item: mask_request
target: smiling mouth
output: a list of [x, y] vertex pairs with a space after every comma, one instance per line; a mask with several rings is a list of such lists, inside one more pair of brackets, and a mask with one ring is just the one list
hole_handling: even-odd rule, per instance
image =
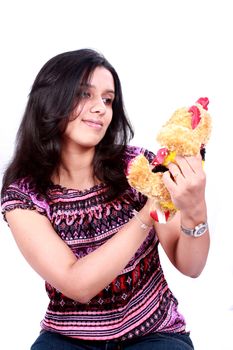
[[84, 123], [90, 127], [97, 129], [99, 129], [103, 127], [103, 123], [99, 121], [91, 120], [86, 119], [88, 120], [83, 120]]

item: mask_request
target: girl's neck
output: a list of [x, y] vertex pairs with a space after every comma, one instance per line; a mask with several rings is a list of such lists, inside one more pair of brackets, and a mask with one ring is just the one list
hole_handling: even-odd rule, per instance
[[52, 178], [53, 182], [67, 188], [73, 188], [81, 190], [87, 189], [99, 183], [95, 178], [93, 172], [93, 167], [94, 149], [88, 149], [81, 152], [76, 150], [66, 152], [62, 151], [61, 162], [57, 171]]

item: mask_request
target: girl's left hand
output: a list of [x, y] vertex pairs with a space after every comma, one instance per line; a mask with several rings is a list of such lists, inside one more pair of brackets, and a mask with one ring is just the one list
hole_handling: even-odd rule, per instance
[[191, 156], [187, 157], [177, 156], [175, 160], [177, 163], [170, 163], [168, 166], [169, 171], [166, 171], [163, 175], [163, 181], [169, 192], [172, 200], [174, 204], [180, 211], [190, 214], [199, 206], [201, 207], [205, 206], [205, 193], [206, 177], [202, 166], [202, 162], [201, 155], [196, 156]]

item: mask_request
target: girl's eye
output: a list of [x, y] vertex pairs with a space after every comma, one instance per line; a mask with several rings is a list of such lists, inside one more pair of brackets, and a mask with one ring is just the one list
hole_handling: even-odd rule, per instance
[[90, 98], [91, 95], [90, 94], [88, 91], [81, 91], [80, 93], [80, 97], [83, 98]]
[[111, 99], [113, 98], [103, 98], [103, 102], [107, 105], [112, 105], [113, 100]]

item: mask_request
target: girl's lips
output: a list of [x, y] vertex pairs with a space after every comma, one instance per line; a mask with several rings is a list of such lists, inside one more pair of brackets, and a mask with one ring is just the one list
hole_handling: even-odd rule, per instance
[[102, 128], [103, 125], [102, 122], [96, 120], [92, 120], [86, 119], [88, 120], [83, 120], [84, 123], [89, 126], [93, 128], [98, 129]]

